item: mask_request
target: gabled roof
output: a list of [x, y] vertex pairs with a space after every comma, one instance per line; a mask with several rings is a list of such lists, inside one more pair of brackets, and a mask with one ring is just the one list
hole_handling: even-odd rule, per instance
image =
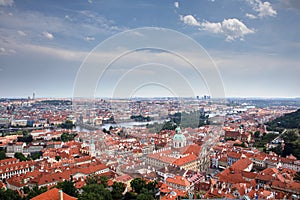
[[172, 163], [176, 165], [178, 166], [181, 166], [194, 161], [197, 161], [198, 157], [193, 154], [189, 154], [189, 155], [179, 158]]
[[[47, 191], [31, 199], [32, 200], [60, 200], [60, 190], [56, 188], [54, 188], [52, 189]], [[70, 196], [65, 193], [61, 191], [63, 196], [63, 200], [77, 200], [77, 198]]]
[[190, 184], [187, 179], [182, 176], [175, 176], [174, 178], [170, 177], [169, 176], [166, 180], [167, 183], [172, 183], [178, 185], [185, 186], [189, 186]]
[[233, 170], [243, 171], [252, 164], [252, 161], [248, 158], [243, 158], [241, 159], [240, 159], [234, 163], [231, 167]]
[[182, 154], [186, 154], [190, 153], [189, 154], [193, 153], [198, 156], [201, 150], [201, 146], [200, 146], [196, 144], [191, 144], [193, 145], [189, 145], [184, 148]]

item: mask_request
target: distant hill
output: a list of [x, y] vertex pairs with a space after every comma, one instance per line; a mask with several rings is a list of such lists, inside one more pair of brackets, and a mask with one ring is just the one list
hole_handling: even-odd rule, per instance
[[297, 159], [300, 159], [300, 133], [299, 135], [300, 129], [300, 109], [296, 111], [291, 113], [286, 114], [272, 121], [267, 123], [267, 129], [270, 130], [278, 131], [282, 132], [285, 128], [286, 130], [281, 136], [284, 140], [285, 144], [283, 149], [279, 146], [271, 150], [278, 154], [284, 157], [291, 155], [291, 154], [297, 157]]
[[269, 131], [270, 130], [286, 129], [296, 129], [294, 128], [300, 129], [300, 109], [297, 110], [297, 111], [290, 113], [284, 115], [272, 121], [267, 123]]

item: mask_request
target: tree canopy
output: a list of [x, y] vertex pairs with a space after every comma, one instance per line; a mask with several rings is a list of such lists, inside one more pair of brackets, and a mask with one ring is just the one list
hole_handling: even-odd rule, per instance
[[266, 127], [270, 130], [282, 131], [284, 129], [296, 129], [294, 128], [300, 129], [300, 109], [299, 109], [295, 112], [289, 113], [277, 118], [274, 120], [267, 123], [268, 127]]
[[24, 156], [25, 155], [19, 152], [16, 152], [14, 155], [14, 157], [20, 160], [21, 161], [25, 161], [28, 159]]
[[82, 194], [80, 196], [79, 194], [78, 200], [111, 200], [113, 199], [111, 194], [109, 190], [105, 188], [101, 183], [101, 185], [95, 184], [91, 184], [87, 185], [82, 188], [83, 190]]
[[65, 180], [67, 181], [62, 182], [57, 185], [57, 189], [58, 188], [62, 189], [63, 192], [71, 196], [76, 197], [78, 196], [78, 192], [74, 185], [75, 184], [71, 181]]
[[20, 200], [22, 199], [20, 195], [16, 192], [10, 189], [4, 190], [5, 189], [0, 189], [0, 200]]

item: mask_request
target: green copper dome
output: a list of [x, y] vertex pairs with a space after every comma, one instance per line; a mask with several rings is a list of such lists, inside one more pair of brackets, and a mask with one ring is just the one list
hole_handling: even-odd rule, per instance
[[182, 134], [175, 134], [173, 138], [173, 141], [185, 141], [186, 139], [186, 137]]

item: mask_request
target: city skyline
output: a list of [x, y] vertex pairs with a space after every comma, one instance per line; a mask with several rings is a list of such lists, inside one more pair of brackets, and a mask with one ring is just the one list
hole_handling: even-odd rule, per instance
[[[43, 97], [72, 97], [76, 78], [80, 69], [90, 52], [110, 38], [125, 31], [136, 30], [136, 36], [128, 40], [129, 46], [119, 46], [120, 51], [129, 48], [130, 44], [138, 43], [141, 35], [139, 28], [148, 27], [157, 27], [175, 31], [189, 37], [203, 48], [203, 56], [206, 52], [215, 64], [222, 80], [225, 97], [259, 97], [270, 98], [299, 97], [300, 51], [299, 29], [298, 22], [300, 18], [300, 6], [298, 2], [293, 0], [283, 1], [264, 1], [258, 0], [236, 1], [171, 1], [154, 1], [150, 2], [144, 1], [82, 1], [78, 2], [60, 1], [43, 2], [35, 1], [1, 0], [0, 5], [0, 91], [1, 97], [21, 97], [26, 98], [35, 92], [36, 98]], [[114, 76], [116, 72], [124, 74], [141, 64], [147, 65], [134, 72], [130, 78], [143, 79], [148, 76], [156, 77], [160, 80], [164, 79], [168, 82], [176, 81], [183, 77], [183, 84], [186, 79], [191, 80], [192, 89], [198, 86], [188, 74], [192, 73], [185, 63], [176, 60], [170, 52], [147, 49], [134, 51], [120, 62], [115, 64], [112, 73], [107, 75], [104, 80], [104, 86], [99, 86], [94, 96], [101, 97], [111, 97], [110, 91], [115, 87]], [[167, 86], [156, 83], [151, 85], [141, 85], [132, 92], [131, 96], [175, 96], [182, 93], [175, 92], [185, 90], [179, 84], [174, 85], [174, 91]], [[178, 42], [178, 46], [186, 50], [186, 54], [192, 59], [198, 59], [200, 54], [195, 54], [183, 43]], [[183, 96], [210, 95], [208, 90], [204, 89], [193, 93], [182, 94]], [[106, 56], [116, 57], [119, 53], [107, 51], [99, 55], [99, 59]], [[171, 68], [177, 72], [172, 71], [172, 79], [164, 78]], [[211, 66], [203, 61], [203, 67]], [[107, 85], [106, 90], [100, 88]], [[175, 48], [171, 45], [166, 47]], [[124, 88], [128, 87], [123, 83]]]

